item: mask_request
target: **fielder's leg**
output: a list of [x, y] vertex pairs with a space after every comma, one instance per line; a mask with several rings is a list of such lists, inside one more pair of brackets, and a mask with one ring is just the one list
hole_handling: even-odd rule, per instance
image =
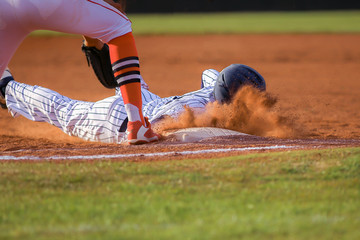
[[121, 91], [129, 121], [127, 130], [128, 134], [128, 140], [129, 144], [139, 144], [151, 142], [159, 140], [160, 136], [152, 131], [150, 124], [144, 119], [142, 111], [142, 103], [140, 78], [140, 69], [139, 60], [134, 38], [131, 32], [116, 38], [108, 43], [110, 51], [110, 56], [113, 68], [115, 79], [119, 85]]

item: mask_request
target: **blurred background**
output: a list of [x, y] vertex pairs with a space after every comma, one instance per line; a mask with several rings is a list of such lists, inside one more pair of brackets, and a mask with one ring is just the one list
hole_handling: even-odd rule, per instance
[[177, 0], [173, 1], [165, 0], [127, 0], [127, 13], [164, 13], [187, 12], [214, 12], [218, 11], [222, 12], [233, 11], [295, 11], [318, 10], [339, 10], [360, 9], [360, 1], [352, 0], [289, 0], [221, 0]]

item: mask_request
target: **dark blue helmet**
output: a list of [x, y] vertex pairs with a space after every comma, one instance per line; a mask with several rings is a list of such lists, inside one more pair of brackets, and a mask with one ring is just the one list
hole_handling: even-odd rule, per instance
[[266, 91], [266, 84], [264, 79], [257, 71], [250, 67], [242, 64], [232, 64], [221, 71], [217, 79], [214, 89], [214, 95], [216, 100], [222, 103], [227, 103], [231, 101], [231, 99], [240, 88], [246, 85], [250, 85], [262, 91]]

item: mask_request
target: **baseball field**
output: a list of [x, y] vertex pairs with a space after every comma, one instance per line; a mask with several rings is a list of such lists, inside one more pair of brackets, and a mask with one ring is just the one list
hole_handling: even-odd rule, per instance
[[[152, 91], [162, 97], [182, 94], [199, 89], [202, 70], [210, 68], [220, 70], [234, 62], [251, 66], [260, 72], [267, 81], [267, 95], [256, 95], [246, 92], [239, 101], [246, 111], [234, 104], [215, 111], [211, 109], [199, 118], [193, 119], [190, 113], [184, 114], [178, 122], [166, 123], [174, 128], [213, 127], [215, 118], [218, 127], [230, 128], [249, 134], [244, 136], [218, 137], [189, 142], [168, 138], [153, 144], [133, 146], [88, 142], [66, 135], [51, 125], [44, 123], [36, 123], [21, 117], [14, 120], [6, 110], [0, 111], [0, 239], [360, 239], [360, 11], [340, 11], [336, 12], [250, 13], [139, 15], [131, 16], [142, 68], [142, 75]], [[47, 87], [71, 98], [88, 101], [96, 101], [114, 94], [113, 90], [106, 89], [98, 82], [80, 49], [82, 37], [39, 31], [25, 39], [9, 65], [17, 81]], [[227, 122], [228, 118], [235, 119], [239, 126]]]

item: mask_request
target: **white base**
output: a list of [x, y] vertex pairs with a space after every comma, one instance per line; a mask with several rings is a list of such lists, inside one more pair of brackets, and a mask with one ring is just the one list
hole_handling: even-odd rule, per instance
[[203, 139], [215, 137], [226, 136], [244, 136], [249, 135], [243, 133], [231, 130], [221, 128], [207, 127], [195, 127], [193, 128], [188, 128], [177, 130], [173, 132], [169, 132], [166, 136], [174, 136], [178, 141], [187, 142], [195, 142]]

